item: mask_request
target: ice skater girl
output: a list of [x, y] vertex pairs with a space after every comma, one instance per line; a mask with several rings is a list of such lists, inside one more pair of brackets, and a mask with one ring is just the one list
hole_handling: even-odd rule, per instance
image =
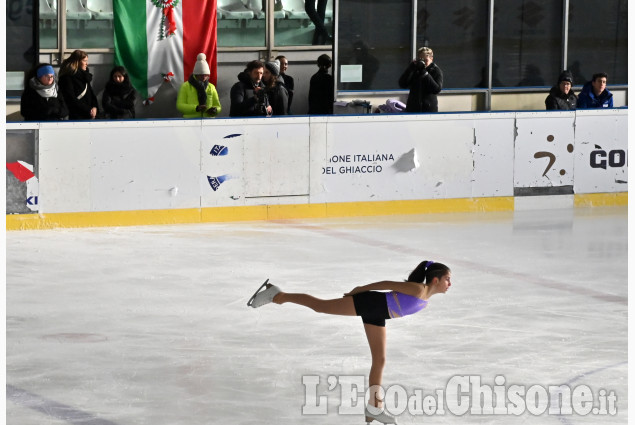
[[366, 420], [369, 424], [373, 419], [386, 424], [396, 424], [395, 418], [384, 412], [379, 394], [386, 355], [386, 320], [411, 315], [426, 307], [431, 296], [440, 293], [446, 293], [451, 284], [451, 271], [446, 265], [429, 261], [422, 261], [411, 273], [406, 282], [382, 281], [356, 287], [341, 298], [325, 300], [301, 293], [286, 293], [281, 291], [279, 287], [266, 282], [256, 291], [247, 304], [252, 307], [256, 308], [272, 302], [278, 304], [292, 303], [308, 307], [319, 313], [348, 316], [361, 316], [371, 352], [372, 361], [369, 376], [370, 398], [365, 410]]

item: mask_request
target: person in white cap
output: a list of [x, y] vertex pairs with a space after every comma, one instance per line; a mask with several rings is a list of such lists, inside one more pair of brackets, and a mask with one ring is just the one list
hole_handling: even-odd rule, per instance
[[186, 82], [181, 87], [177, 99], [177, 109], [182, 113], [184, 118], [211, 118], [217, 116], [221, 110], [221, 106], [218, 94], [213, 84], [209, 82], [210, 73], [210, 69], [206, 61], [206, 57], [204, 53], [199, 53], [192, 73]]

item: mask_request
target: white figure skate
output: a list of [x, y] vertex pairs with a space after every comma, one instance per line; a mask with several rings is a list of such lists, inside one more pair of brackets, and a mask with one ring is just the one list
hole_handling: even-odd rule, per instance
[[397, 422], [395, 418], [384, 411], [383, 408], [379, 408], [371, 405], [366, 405], [365, 412], [367, 425], [371, 423], [374, 420], [384, 424], [393, 424], [397, 425]]
[[276, 295], [281, 292], [280, 288], [276, 286], [269, 283], [269, 279], [267, 279], [258, 289], [253, 295], [248, 302], [247, 305], [253, 308], [257, 308], [267, 304], [271, 303]]

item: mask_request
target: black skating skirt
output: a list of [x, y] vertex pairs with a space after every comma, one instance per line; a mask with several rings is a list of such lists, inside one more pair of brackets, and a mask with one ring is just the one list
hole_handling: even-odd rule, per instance
[[367, 291], [358, 294], [354, 294], [353, 298], [356, 314], [362, 318], [363, 323], [378, 326], [385, 327], [385, 321], [390, 318], [387, 305], [386, 294], [382, 292]]

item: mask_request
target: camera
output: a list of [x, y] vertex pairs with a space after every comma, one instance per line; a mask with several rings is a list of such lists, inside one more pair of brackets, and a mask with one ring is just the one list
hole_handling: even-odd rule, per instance
[[256, 107], [255, 108], [256, 112], [260, 115], [267, 115], [266, 104], [267, 103], [266, 98], [266, 94], [264, 90], [265, 89], [261, 89], [257, 91], [256, 90], [255, 94], [257, 101]]

